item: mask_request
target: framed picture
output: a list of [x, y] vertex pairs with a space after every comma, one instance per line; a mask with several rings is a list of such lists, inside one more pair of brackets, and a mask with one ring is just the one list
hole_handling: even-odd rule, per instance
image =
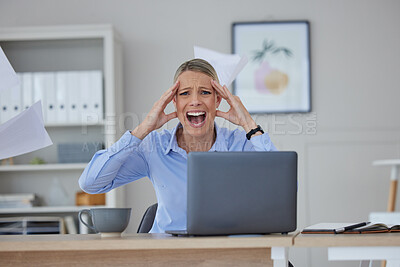
[[238, 76], [233, 85], [233, 93], [239, 97], [250, 113], [284, 113], [311, 112], [311, 87], [310, 44], [309, 21], [282, 21], [280, 22], [249, 22], [233, 23], [232, 28], [232, 41], [233, 53], [247, 56], [249, 62]]

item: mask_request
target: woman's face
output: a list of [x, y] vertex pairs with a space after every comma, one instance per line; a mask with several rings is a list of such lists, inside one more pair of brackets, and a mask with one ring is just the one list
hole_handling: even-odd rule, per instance
[[211, 84], [212, 78], [209, 76], [200, 72], [189, 71], [185, 71], [177, 79], [180, 83], [176, 96], [173, 101], [177, 111], [178, 118], [182, 124], [185, 132], [191, 136], [200, 137], [205, 136], [213, 127], [217, 109], [221, 101], [221, 97], [217, 95]]

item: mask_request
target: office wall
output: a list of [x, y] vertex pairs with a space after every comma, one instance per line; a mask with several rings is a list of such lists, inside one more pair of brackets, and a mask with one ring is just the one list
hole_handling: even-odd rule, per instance
[[[231, 23], [242, 21], [287, 20], [308, 19], [311, 25], [312, 85], [312, 103], [313, 113], [300, 115], [261, 115], [256, 117], [258, 123], [270, 132], [272, 139], [280, 150], [296, 150], [299, 155], [299, 196], [298, 225], [300, 229], [306, 225], [322, 221], [358, 221], [366, 220], [370, 211], [384, 211], [386, 207], [390, 170], [384, 167], [371, 167], [372, 160], [400, 157], [400, 89], [398, 80], [400, 76], [400, 19], [399, 15], [400, 2], [396, 0], [374, 1], [370, 0], [338, 1], [317, 0], [301, 1], [227, 1], [183, 1], [73, 0], [65, 1], [43, 0], [38, 1], [0, 0], [0, 27], [15, 26], [111, 23], [121, 35], [124, 46], [124, 69], [126, 128], [133, 128], [142, 119], [162, 93], [171, 85], [174, 72], [181, 62], [191, 58], [193, 45], [203, 46], [223, 52], [231, 52]], [[150, 181], [143, 179], [126, 186], [127, 196], [127, 205], [133, 207], [134, 212], [129, 231], [134, 233], [146, 206], [156, 201]], [[296, 249], [290, 253], [296, 266], [358, 266], [354, 263], [326, 263], [326, 251], [321, 249]], [[166, 127], [173, 127], [176, 123], [175, 119]]]

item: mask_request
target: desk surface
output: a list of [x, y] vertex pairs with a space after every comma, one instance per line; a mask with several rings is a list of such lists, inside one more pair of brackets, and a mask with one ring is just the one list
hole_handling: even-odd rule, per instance
[[126, 234], [121, 237], [103, 238], [99, 234], [79, 235], [37, 235], [15, 236], [0, 236], [0, 252], [23, 251], [58, 251], [122, 250], [172, 249], [239, 248], [292, 247], [290, 246], [303, 247], [338, 247], [361, 246], [400, 246], [400, 233], [360, 234], [299, 234], [295, 232], [288, 235], [275, 234], [255, 236], [226, 236], [204, 237], [176, 237], [166, 234]]
[[0, 236], [0, 252], [23, 251], [80, 251], [84, 250], [88, 251], [93, 250], [137, 250], [160, 249], [187, 249], [242, 248], [255, 248], [278, 247], [292, 247], [297, 232], [286, 235], [277, 234], [254, 236], [227, 236], [205, 237], [176, 237], [166, 234], [124, 234], [120, 237], [106, 238], [102, 238], [99, 234], [79, 235], [38, 235], [16, 236]]
[[294, 246], [299, 247], [346, 247], [355, 246], [359, 247], [368, 246], [400, 246], [400, 233], [381, 233], [377, 234], [315, 234], [300, 234], [294, 238]]

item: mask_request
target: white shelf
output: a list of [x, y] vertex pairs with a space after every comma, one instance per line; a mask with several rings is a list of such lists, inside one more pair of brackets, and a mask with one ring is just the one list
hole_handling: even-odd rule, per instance
[[3, 41], [16, 41], [39, 40], [65, 40], [72, 39], [105, 38], [114, 38], [119, 41], [121, 39], [118, 33], [113, 30], [113, 25], [104, 24], [102, 25], [71, 25], [59, 26], [61, 25], [53, 26], [38, 26], [16, 27], [9, 27], [11, 28], [3, 27], [0, 31], [0, 39]]
[[10, 165], [0, 166], [0, 172], [11, 172], [32, 171], [40, 171], [61, 170], [83, 170], [87, 165], [87, 163], [67, 163], [65, 164], [49, 164], [29, 165], [30, 164], [24, 165]]
[[94, 208], [106, 208], [106, 206], [96, 205], [98, 206], [45, 206], [41, 207], [21, 208], [4, 208], [0, 209], [0, 214], [17, 214], [36, 213], [68, 213], [79, 212], [80, 210]]
[[[123, 112], [123, 60], [121, 39], [113, 29], [113, 25], [71, 25], [61, 26], [52, 26], [0, 28], [0, 44], [17, 71], [22, 72], [99, 70], [103, 71], [103, 106], [104, 118], [83, 123], [45, 124], [55, 145], [45, 149], [36, 151], [31, 154], [18, 156], [13, 162], [19, 163], [28, 162], [34, 157], [42, 158], [49, 163], [58, 157], [57, 144], [66, 143], [77, 141], [101, 149], [100, 145], [107, 147], [111, 145], [125, 132], [118, 119]], [[0, 166], [0, 187], [3, 192], [11, 193], [18, 192], [31, 192], [35, 193], [44, 199], [49, 204], [50, 192], [48, 185], [49, 180], [59, 181], [67, 192], [68, 203], [72, 203], [76, 191], [80, 190], [77, 179], [77, 171], [83, 171], [88, 163], [79, 163], [77, 164], [9, 165]], [[5, 212], [24, 213], [76, 212], [85, 207], [36, 207], [28, 209], [0, 209], [0, 214]], [[112, 207], [124, 206], [124, 188], [121, 187], [106, 193], [106, 207]], [[56, 61], [41, 59], [56, 57]]]
[[101, 122], [95, 123], [81, 124], [83, 123], [46, 123], [45, 126], [46, 128], [61, 127], [59, 128], [66, 127], [81, 127], [100, 126], [104, 126], [106, 122], [102, 121]]

